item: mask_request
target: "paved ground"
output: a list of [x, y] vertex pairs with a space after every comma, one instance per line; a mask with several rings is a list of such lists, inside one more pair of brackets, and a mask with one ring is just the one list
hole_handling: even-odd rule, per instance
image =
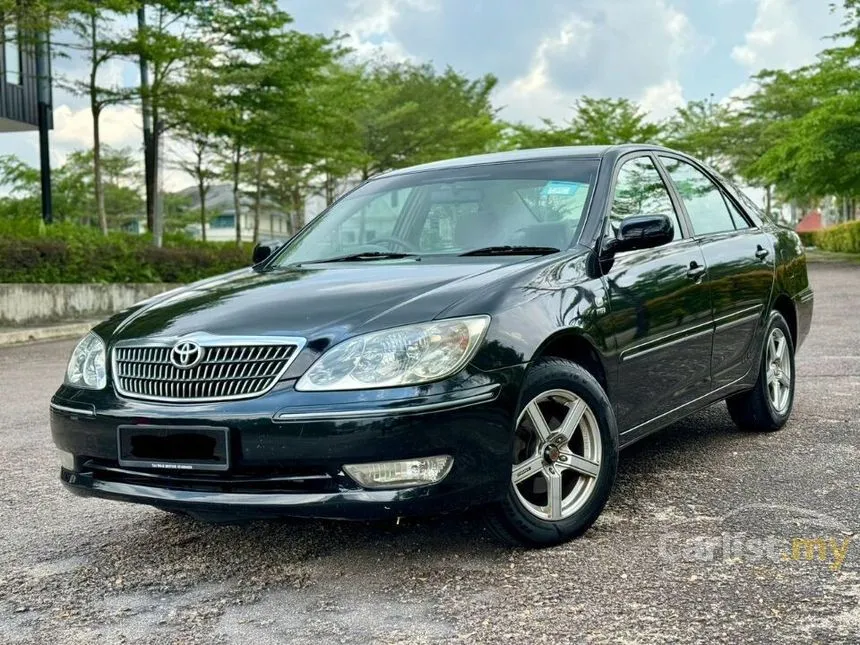
[[[568, 642], [613, 643], [860, 642], [860, 445], [860, 266], [817, 265], [812, 272], [817, 307], [812, 335], [798, 357], [799, 380], [793, 420], [779, 435], [759, 436], [737, 433], [720, 404], [623, 452], [616, 490], [600, 522], [580, 540], [544, 551], [507, 550], [491, 542], [477, 519], [466, 517], [376, 525], [312, 522], [258, 523], [243, 527], [212, 527], [178, 519], [147, 508], [71, 497], [60, 488], [47, 426], [48, 399], [61, 377], [71, 342], [0, 349], [0, 642], [77, 643], [297, 643]], [[826, 538], [826, 560], [805, 561], [805, 545], [792, 554], [792, 538]]]

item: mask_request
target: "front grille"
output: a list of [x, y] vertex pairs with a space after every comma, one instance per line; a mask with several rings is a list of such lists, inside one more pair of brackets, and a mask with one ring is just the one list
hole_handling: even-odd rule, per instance
[[248, 398], [261, 395], [273, 387], [297, 354], [301, 343], [300, 339], [275, 344], [270, 340], [237, 344], [216, 339], [194, 341], [202, 356], [192, 367], [181, 367], [173, 362], [175, 342], [136, 344], [122, 342], [113, 349], [113, 379], [117, 392], [128, 397], [171, 402], [201, 402]]

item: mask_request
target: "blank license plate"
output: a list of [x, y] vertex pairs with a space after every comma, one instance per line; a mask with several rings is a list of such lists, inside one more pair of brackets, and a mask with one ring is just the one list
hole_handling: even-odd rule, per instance
[[229, 452], [228, 429], [220, 427], [198, 427], [194, 426], [172, 427], [141, 425], [127, 425], [118, 427], [118, 440], [119, 464], [123, 467], [143, 468], [167, 471], [226, 471], [229, 467]]

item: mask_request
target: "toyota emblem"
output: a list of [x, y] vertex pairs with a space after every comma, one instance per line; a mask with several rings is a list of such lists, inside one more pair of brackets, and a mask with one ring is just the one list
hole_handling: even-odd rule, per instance
[[170, 355], [170, 359], [173, 365], [179, 368], [184, 369], [193, 367], [200, 363], [204, 355], [204, 349], [194, 341], [180, 341], [173, 346]]

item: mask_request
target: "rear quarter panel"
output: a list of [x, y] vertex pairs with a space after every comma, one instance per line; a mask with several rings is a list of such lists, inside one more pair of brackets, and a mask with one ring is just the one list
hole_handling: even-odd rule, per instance
[[792, 230], [771, 224], [770, 232], [773, 237], [776, 257], [776, 269], [774, 298], [784, 295], [791, 299], [794, 303], [797, 320], [797, 345], [799, 348], [808, 334], [811, 325], [813, 308], [813, 292], [809, 281], [807, 256], [799, 236]]

